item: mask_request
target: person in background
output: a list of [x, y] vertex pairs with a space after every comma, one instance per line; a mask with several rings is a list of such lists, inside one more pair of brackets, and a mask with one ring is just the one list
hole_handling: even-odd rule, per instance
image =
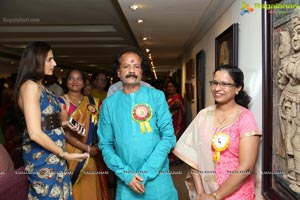
[[3, 132], [5, 132], [7, 127], [7, 125], [10, 121], [14, 121], [15, 119], [15, 112], [16, 114], [14, 103], [14, 93], [15, 81], [15, 77], [11, 76], [9, 77], [7, 77], [5, 83], [4, 81], [3, 86], [0, 99], [1, 99], [0, 110], [0, 125], [3, 129]]
[[83, 95], [88, 96], [92, 95], [91, 94], [92, 89], [92, 85], [90, 79], [86, 78], [85, 78], [84, 82], [84, 86], [82, 91]]
[[[89, 96], [84, 96], [82, 93], [85, 78], [83, 73], [77, 69], [69, 71], [67, 75], [67, 84], [68, 92], [63, 96], [59, 98], [62, 109], [61, 116], [62, 120], [69, 120], [71, 117], [84, 126], [85, 130], [85, 135], [80, 135], [66, 127], [65, 130], [67, 143], [66, 148], [68, 152], [79, 153], [86, 152], [90, 154], [90, 158], [80, 162], [72, 160], [68, 161], [69, 167], [72, 172], [72, 180], [74, 200], [109, 200], [109, 194], [105, 171], [103, 159], [97, 145], [98, 140], [96, 138], [96, 130], [98, 119], [98, 112], [100, 103], [99, 99]], [[102, 162], [102, 168], [98, 169], [97, 164], [98, 162]]]
[[[23, 157], [25, 165], [25, 169], [28, 173], [29, 186], [28, 199], [62, 199], [69, 200], [73, 199], [71, 187], [71, 182], [66, 160], [80, 160], [85, 159], [89, 156], [87, 153], [79, 154], [69, 153], [65, 151], [65, 135], [62, 126], [62, 122], [59, 117], [59, 113], [61, 110], [60, 105], [55, 95], [43, 85], [43, 80], [45, 75], [52, 75], [56, 64], [51, 47], [47, 42], [32, 42], [26, 46], [22, 54], [19, 66], [15, 87], [15, 97], [17, 105], [24, 116], [26, 127], [23, 138]], [[64, 124], [80, 133], [81, 130], [76, 126], [74, 127], [64, 122]]]
[[253, 115], [251, 111], [247, 109], [250, 101], [250, 98], [244, 90], [244, 76], [242, 71], [237, 67], [229, 65], [225, 65], [217, 68], [214, 73], [213, 78], [210, 82], [212, 94], [215, 100], [216, 104], [201, 110], [183, 134], [177, 143], [173, 153], [193, 168], [191, 174], [192, 180], [189, 180], [187, 185], [191, 191], [195, 191], [194, 199], [199, 200], [213, 200], [218, 199], [234, 200], [238, 199], [249, 200], [255, 200], [254, 170], [259, 149], [260, 138], [261, 134], [258, 129]]
[[51, 75], [51, 76], [46, 75], [45, 78], [45, 84], [48, 90], [52, 91], [57, 97], [62, 96], [64, 93], [63, 88], [59, 85], [57, 81], [57, 77], [55, 75]]
[[99, 72], [101, 73], [98, 73], [93, 83], [94, 83], [94, 86], [91, 93], [92, 96], [100, 99], [101, 102], [106, 98], [107, 94], [106, 90], [107, 78], [106, 74], [103, 73], [103, 72]]
[[147, 87], [141, 85], [142, 72], [145, 67], [145, 61], [141, 52], [133, 48], [127, 48], [121, 50], [117, 55], [114, 63], [117, 73], [123, 84], [123, 90], [118, 90], [112, 95], [105, 99], [102, 105], [98, 125], [99, 147], [102, 151], [104, 160], [108, 167], [118, 176], [117, 183], [116, 200], [127, 199], [133, 200], [138, 199], [160, 199], [177, 200], [178, 198], [169, 170], [169, 162], [167, 157], [172, 147], [175, 145], [176, 141], [172, 124], [172, 120], [165, 97], [162, 91]]
[[[123, 86], [122, 81], [119, 81], [115, 83], [110, 86], [107, 93], [107, 97], [112, 95], [114, 93], [119, 90], [123, 90]], [[142, 81], [141, 80], [141, 85], [144, 86], [148, 87], [153, 88], [151, 85], [146, 82]]]
[[[178, 140], [184, 131], [186, 126], [185, 117], [185, 106], [183, 97], [179, 94], [178, 89], [178, 84], [172, 79], [170, 79], [167, 83], [166, 94], [167, 92], [167, 100], [170, 112], [171, 112], [172, 116], [172, 121], [177, 141]], [[175, 164], [179, 163], [179, 159], [172, 153], [170, 153], [169, 156], [170, 162]]]
[[14, 171], [14, 165], [13, 161], [7, 151], [3, 145], [3, 144], [0, 143], [0, 178], [2, 173], [3, 174], [4, 174]]

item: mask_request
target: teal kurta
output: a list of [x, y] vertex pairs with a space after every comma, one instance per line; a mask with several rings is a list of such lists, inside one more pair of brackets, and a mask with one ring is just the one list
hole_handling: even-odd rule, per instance
[[[152, 88], [141, 86], [137, 92], [129, 94], [125, 94], [120, 90], [111, 96], [106, 98], [102, 105], [98, 125], [98, 135], [100, 139], [99, 148], [101, 149], [104, 160], [107, 165], [118, 177], [116, 199], [119, 200], [132, 200], [136, 199], [157, 200], [178, 200], [177, 192], [174, 186], [169, 170], [169, 162], [167, 157], [170, 151], [176, 145], [176, 140], [172, 123], [172, 118], [163, 92]], [[142, 132], [140, 123], [135, 121], [132, 116], [133, 108], [137, 105], [146, 105], [152, 112], [152, 118], [148, 121], [152, 130], [144, 126], [145, 133]], [[144, 180], [145, 190], [145, 194], [139, 194], [133, 191], [128, 185], [137, 172]]]

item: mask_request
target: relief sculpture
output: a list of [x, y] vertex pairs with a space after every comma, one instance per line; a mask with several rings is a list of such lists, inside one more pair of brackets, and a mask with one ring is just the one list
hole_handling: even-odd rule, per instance
[[284, 30], [280, 32], [280, 43], [278, 51], [278, 55], [280, 59], [280, 67], [277, 76], [278, 87], [281, 93], [278, 108], [281, 135], [283, 140], [286, 160], [286, 169], [283, 177], [289, 184], [290, 189], [296, 193], [300, 193], [300, 18], [298, 14], [292, 16], [290, 22], [289, 30]]

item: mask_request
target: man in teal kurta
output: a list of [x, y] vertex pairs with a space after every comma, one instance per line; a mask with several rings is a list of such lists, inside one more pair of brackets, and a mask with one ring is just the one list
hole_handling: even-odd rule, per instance
[[128, 48], [121, 51], [117, 56], [115, 64], [118, 68], [117, 73], [123, 84], [123, 88], [104, 100], [100, 114], [98, 126], [98, 135], [100, 139], [99, 147], [102, 151], [103, 158], [108, 167], [118, 176], [117, 185], [116, 199], [119, 200], [149, 199], [154, 200], [178, 200], [177, 192], [174, 186], [169, 169], [168, 155], [171, 149], [175, 145], [176, 141], [172, 124], [172, 118], [167, 104], [163, 92], [158, 90], [139, 85], [142, 75], [142, 68], [144, 65], [144, 60], [141, 53], [134, 49]]

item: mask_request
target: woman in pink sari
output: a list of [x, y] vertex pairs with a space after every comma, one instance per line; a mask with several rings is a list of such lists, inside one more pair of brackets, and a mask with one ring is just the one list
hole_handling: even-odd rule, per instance
[[217, 105], [210, 106], [200, 111], [178, 141], [173, 153], [193, 168], [190, 175], [191, 178], [186, 182], [192, 199], [201, 200], [217, 200], [221, 199], [232, 200], [240, 199], [247, 200], [251, 200], [255, 199], [254, 170], [259, 149], [260, 138], [261, 134], [258, 129], [252, 113], [247, 108], [250, 98], [244, 90], [244, 78], [243, 73], [239, 68], [228, 65], [224, 65], [216, 69], [213, 79], [210, 83], [211, 87], [211, 91]]

